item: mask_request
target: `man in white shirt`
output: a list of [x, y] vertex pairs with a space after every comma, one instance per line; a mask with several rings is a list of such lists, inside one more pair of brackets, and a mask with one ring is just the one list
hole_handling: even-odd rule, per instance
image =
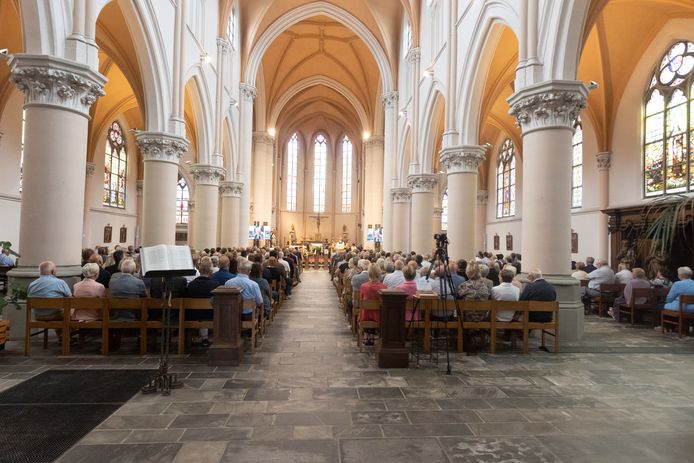
[[633, 279], [632, 271], [628, 267], [628, 265], [624, 263], [619, 263], [619, 271], [615, 275], [615, 283], [622, 284], [626, 285], [629, 281]]
[[[520, 296], [520, 289], [512, 284], [515, 275], [510, 269], [503, 269], [500, 273], [500, 277], [501, 281], [500, 285], [493, 287], [491, 293], [492, 299], [504, 301], [518, 301]], [[496, 313], [498, 321], [511, 321], [516, 313], [512, 311], [501, 311]]]
[[589, 282], [586, 294], [591, 297], [599, 295], [600, 285], [605, 284], [614, 284], [615, 280], [615, 273], [607, 264], [607, 260], [603, 258], [597, 260], [596, 264], [597, 266], [596, 270], [592, 271], [588, 275]]
[[404, 283], [405, 279], [402, 271], [405, 264], [403, 260], [399, 259], [394, 262], [394, 271], [386, 275], [383, 282], [388, 288], [392, 288], [396, 287], [401, 284]]
[[291, 269], [289, 263], [285, 260], [284, 259], [284, 254], [282, 251], [278, 251], [278, 261], [285, 269], [287, 277], [291, 274]]

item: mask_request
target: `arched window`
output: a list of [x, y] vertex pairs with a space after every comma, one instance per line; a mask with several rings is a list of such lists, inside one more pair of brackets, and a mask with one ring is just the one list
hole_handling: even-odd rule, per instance
[[406, 20], [404, 29], [405, 29], [404, 33], [405, 45], [403, 53], [404, 53], [405, 57], [409, 51], [412, 47], [412, 29], [409, 20]]
[[234, 44], [235, 22], [235, 9], [232, 9], [229, 16], [227, 24], [226, 33], [227, 38], [230, 44]]
[[513, 143], [510, 139], [506, 139], [503, 144], [499, 152], [499, 159], [497, 167], [497, 218], [508, 217], [515, 215], [515, 181], [516, 172], [515, 151]]
[[673, 45], [664, 56], [652, 76], [644, 102], [645, 107], [643, 163], [644, 179], [644, 193], [646, 197], [694, 191], [693, 159], [690, 153], [694, 147], [694, 83], [694, 43], [682, 41]]
[[114, 121], [110, 126], [107, 133], [107, 138], [105, 150], [104, 175], [104, 188], [103, 205], [106, 206], [120, 208], [125, 208], [126, 179], [127, 165], [127, 156], [122, 128], [118, 122]]
[[342, 141], [342, 212], [345, 213], [351, 212], [352, 190], [352, 162], [353, 152], [351, 140], [345, 135]]
[[313, 185], [314, 207], [314, 212], [320, 213], [325, 211], [326, 181], [327, 147], [327, 142], [323, 135], [318, 135], [315, 140], [314, 147], [314, 180]]
[[441, 230], [443, 231], [447, 231], [448, 217], [448, 191], [446, 190], [443, 197], [442, 201], [441, 226]]
[[572, 208], [580, 208], [583, 204], [583, 187], [582, 183], [583, 163], [583, 133], [580, 119], [578, 117], [574, 126], [575, 130], [572, 142]]
[[189, 215], [189, 188], [184, 178], [183, 178], [179, 172], [177, 186], [176, 205], [176, 223], [183, 224], [187, 224]]
[[297, 166], [298, 162], [298, 137], [295, 132], [290, 139], [287, 146], [287, 211], [296, 211], [297, 195], [297, 185], [298, 179], [297, 174], [298, 170]]

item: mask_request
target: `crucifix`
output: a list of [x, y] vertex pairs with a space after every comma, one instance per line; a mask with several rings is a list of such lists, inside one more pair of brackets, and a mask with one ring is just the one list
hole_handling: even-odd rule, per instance
[[309, 218], [312, 218], [316, 219], [317, 233], [317, 240], [321, 239], [320, 229], [321, 221], [322, 218], [328, 218], [328, 216], [318, 214], [318, 215], [313, 216], [309, 216]]

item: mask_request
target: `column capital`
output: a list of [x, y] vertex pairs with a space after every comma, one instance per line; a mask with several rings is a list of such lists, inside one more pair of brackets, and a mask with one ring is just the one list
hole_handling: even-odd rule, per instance
[[477, 173], [480, 165], [486, 159], [485, 155], [488, 148], [484, 145], [460, 145], [443, 148], [440, 152], [440, 164], [446, 168], [447, 174], [464, 173]]
[[138, 196], [142, 196], [143, 192], [144, 182], [143, 180], [137, 180], [136, 183], [136, 188], [137, 194]]
[[374, 147], [379, 147], [383, 148], [384, 144], [384, 137], [380, 136], [372, 136], [367, 140], [363, 142], [365, 147], [373, 146]]
[[274, 145], [274, 143], [275, 139], [271, 136], [265, 132], [259, 131], [257, 131], [252, 134], [254, 144], [256, 143], [260, 143]]
[[399, 93], [396, 91], [390, 91], [392, 92], [387, 92], [382, 95], [381, 100], [385, 108], [388, 109], [396, 108], [399, 98]]
[[439, 207], [435, 207], [433, 210], [433, 216], [439, 218], [442, 216], [443, 212], [443, 208]]
[[189, 214], [192, 213], [194, 213], [195, 209], [195, 204], [196, 204], [194, 199], [189, 199], [188, 204], [188, 210]]
[[252, 102], [256, 98], [257, 92], [256, 87], [252, 85], [247, 83], [241, 82], [239, 87], [240, 89], [240, 94], [242, 98], [246, 101]]
[[135, 136], [138, 146], [143, 155], [144, 162], [150, 162], [154, 161], [161, 162], [168, 162], [178, 164], [181, 157], [184, 153], [188, 151], [190, 144], [187, 139], [169, 133], [161, 132], [148, 132], [136, 131]]
[[216, 41], [217, 45], [217, 48], [220, 53], [224, 55], [228, 53], [231, 47], [231, 45], [229, 41], [226, 37], [217, 37]]
[[220, 183], [219, 190], [221, 197], [233, 197], [240, 198], [242, 194], [244, 184], [240, 182], [224, 181]]
[[411, 198], [411, 192], [410, 188], [391, 188], [391, 198], [394, 203], [406, 203], [410, 202]]
[[600, 152], [596, 154], [596, 158], [599, 170], [609, 170], [611, 166], [611, 159], [612, 151], [606, 151], [604, 152]]
[[414, 175], [409, 175], [407, 180], [408, 186], [411, 190], [413, 194], [418, 193], [428, 193], [433, 191], [435, 187], [438, 182], [438, 174], [416, 174]]
[[489, 195], [487, 190], [479, 190], [477, 193], [477, 201], [478, 205], [480, 205], [484, 206], [488, 204], [488, 201]]
[[540, 129], [555, 128], [565, 128], [574, 129], [574, 124], [580, 112], [586, 105], [588, 90], [585, 84], [579, 81], [564, 81], [555, 80], [540, 83], [523, 88], [507, 99], [510, 106], [509, 114], [513, 116], [524, 134]]
[[93, 176], [95, 172], [95, 163], [91, 162], [87, 162], [86, 165], [86, 176], [89, 177], [93, 177]]
[[90, 106], [101, 96], [105, 94], [103, 89], [107, 80], [104, 76], [85, 65], [70, 60], [44, 55], [17, 54], [10, 59], [11, 75], [11, 80], [25, 95], [25, 107], [35, 105], [57, 107], [75, 112], [89, 119]]
[[414, 47], [409, 49], [405, 57], [405, 60], [410, 63], [414, 63], [416, 61], [420, 61], [421, 57], [421, 49], [418, 47]]
[[196, 185], [203, 185], [218, 186], [221, 179], [225, 174], [225, 169], [220, 167], [207, 164], [196, 164], [190, 167], [190, 173], [193, 175]]

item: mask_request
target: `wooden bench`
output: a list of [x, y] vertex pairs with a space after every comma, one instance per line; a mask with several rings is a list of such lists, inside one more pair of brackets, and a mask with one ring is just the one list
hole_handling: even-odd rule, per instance
[[665, 333], [665, 325], [673, 326], [677, 331], [679, 337], [681, 338], [684, 332], [685, 328], [690, 322], [694, 321], [694, 312], [686, 312], [684, 309], [685, 305], [694, 304], [694, 295], [683, 295], [679, 297], [679, 310], [663, 309], [661, 313], [661, 331]]
[[[622, 315], [628, 316], [632, 325], [634, 325], [636, 317], [639, 312], [645, 312], [649, 311], [653, 312], [661, 310], [669, 288], [633, 288], [630, 304], [620, 304], [616, 311], [616, 318], [619, 323]], [[654, 324], [656, 319], [654, 316]], [[644, 301], [640, 303], [636, 302]]]
[[251, 337], [251, 352], [254, 353], [257, 346], [258, 333], [259, 327], [258, 313], [259, 307], [262, 311], [262, 304], [258, 305], [256, 304], [255, 300], [248, 299], [243, 301], [241, 314], [244, 311], [242, 310], [251, 308], [253, 309], [252, 316], [251, 320], [242, 320], [241, 327], [241, 331], [250, 331]]
[[[30, 352], [30, 347], [31, 329], [38, 329], [43, 330], [36, 334], [43, 334], [43, 348], [47, 350], [48, 344], [48, 330], [55, 329], [58, 333], [62, 332], [61, 346], [63, 355], [67, 355], [69, 348], [69, 336], [64, 336], [69, 328], [68, 324], [70, 315], [68, 304], [70, 298], [50, 298], [28, 297], [27, 302], [25, 333], [25, 340], [24, 353], [28, 356]], [[36, 320], [33, 313], [34, 310], [47, 310], [52, 309], [59, 311], [59, 319], [51, 320]]]
[[616, 298], [623, 294], [624, 289], [626, 285], [624, 284], [601, 284], [599, 290], [599, 294], [592, 297], [592, 302], [598, 305], [598, 317], [604, 317], [608, 307], [612, 306]]
[[365, 321], [361, 319], [364, 312], [364, 310], [378, 311], [380, 314], [381, 306], [380, 300], [365, 300], [361, 299], [360, 302], [359, 316], [356, 321], [357, 325], [357, 346], [361, 352], [362, 341], [364, 333], [366, 329], [376, 330], [380, 328], [380, 321]]
[[[68, 321], [68, 329], [70, 333], [74, 332], [78, 333], [81, 346], [84, 342], [84, 330], [96, 330], [100, 331], [101, 341], [101, 351], [102, 355], [108, 355], [108, 330], [104, 328], [104, 320], [108, 314], [108, 300], [104, 298], [94, 297], [72, 297], [67, 299], [69, 306], [73, 311], [84, 310], [94, 310], [97, 320], [78, 320], [71, 317]], [[64, 355], [69, 355], [69, 341]]]
[[201, 311], [205, 310], [210, 311], [214, 310], [211, 302], [211, 298], [182, 298], [180, 302], [179, 334], [178, 341], [178, 354], [185, 354], [186, 338], [185, 334], [187, 330], [213, 329], [213, 317], [203, 320], [188, 320], [186, 316], [186, 311]]
[[[559, 353], [559, 335], [560, 331], [559, 312], [559, 302], [555, 301], [527, 301], [527, 306], [525, 309], [527, 315], [524, 320], [525, 325], [524, 329], [524, 343], [523, 352], [528, 354], [528, 342], [529, 332], [536, 329], [541, 330], [541, 348], [546, 350], [545, 341], [546, 335], [554, 336], [554, 353]], [[552, 320], [547, 322], [535, 322], [529, 321], [529, 315], [534, 312], [552, 312]]]

